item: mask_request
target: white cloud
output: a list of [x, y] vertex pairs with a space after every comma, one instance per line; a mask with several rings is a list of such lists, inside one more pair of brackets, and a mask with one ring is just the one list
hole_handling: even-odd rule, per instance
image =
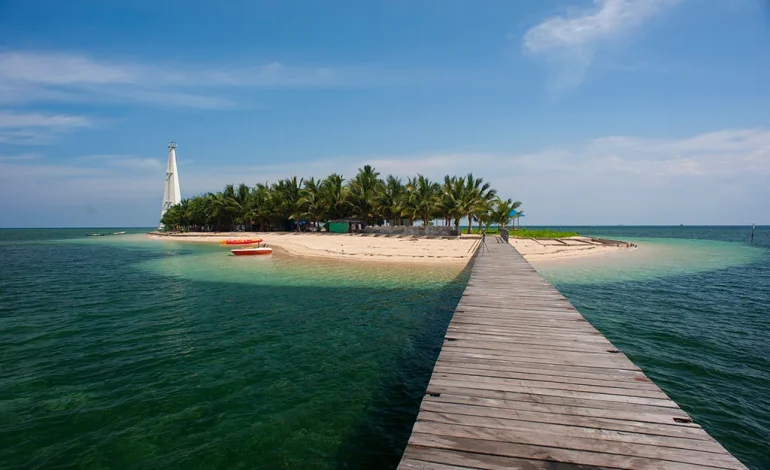
[[262, 64], [244, 64], [234, 67], [205, 66], [176, 63], [157, 64], [108, 61], [99, 61], [84, 55], [61, 53], [0, 53], [0, 79], [5, 82], [69, 85], [104, 84], [177, 85], [190, 85], [210, 87], [223, 86], [237, 86], [278, 88], [339, 86], [344, 83], [347, 75], [356, 71], [356, 67], [316, 67], [292, 66], [278, 62], [269, 62]]
[[77, 157], [71, 160], [78, 164], [94, 164], [117, 168], [123, 168], [135, 170], [147, 170], [151, 171], [166, 168], [160, 160], [153, 158], [140, 157], [131, 155], [120, 155], [112, 154], [110, 155], [93, 155]]
[[0, 54], [0, 103], [13, 104], [37, 102], [125, 102], [208, 109], [232, 107], [236, 103], [243, 104], [241, 100], [235, 100], [226, 96], [242, 89], [308, 88], [349, 87], [384, 79], [384, 74], [366, 67], [339, 67], [293, 66], [278, 62], [268, 62], [260, 64], [243, 63], [229, 66], [208, 65], [181, 63], [147, 63], [96, 59], [85, 55], [65, 53], [7, 52]]
[[37, 159], [39, 155], [33, 154], [21, 154], [17, 155], [0, 155], [0, 162], [9, 162], [28, 161]]
[[90, 122], [85, 116], [59, 115], [46, 115], [38, 113], [17, 113], [9, 111], [0, 111], [0, 128], [44, 127], [47, 128], [58, 128], [56, 129], [79, 127], [88, 127]]
[[98, 63], [84, 56], [64, 54], [52, 54], [6, 53], [0, 55], [0, 77], [6, 81], [58, 84], [93, 84], [116, 83], [129, 83], [135, 81], [141, 72], [134, 67], [105, 63]]
[[91, 126], [91, 122], [87, 117], [81, 116], [58, 114], [45, 114], [29, 112], [22, 113], [0, 110], [0, 143], [19, 144], [40, 144], [47, 143], [54, 139], [56, 135], [76, 129]]
[[575, 87], [582, 82], [598, 51], [603, 45], [620, 37], [632, 33], [648, 21], [676, 4], [680, 0], [594, 0], [594, 9], [549, 18], [528, 30], [523, 39], [525, 52], [544, 58], [552, 69], [551, 82], [552, 86], [562, 89]]

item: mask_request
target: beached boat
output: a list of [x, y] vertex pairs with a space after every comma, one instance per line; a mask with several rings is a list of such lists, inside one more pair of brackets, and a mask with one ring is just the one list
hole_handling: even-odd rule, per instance
[[227, 245], [246, 245], [259, 243], [263, 241], [260, 237], [256, 239], [236, 239], [224, 240], [220, 241], [220, 244]]
[[273, 252], [272, 248], [266, 247], [250, 247], [246, 248], [240, 248], [229, 250], [236, 256], [244, 256], [265, 255], [269, 255]]
[[120, 231], [122, 232], [102, 233], [90, 233], [86, 235], [88, 236], [104, 236], [119, 235], [123, 235], [127, 232], [124, 231]]

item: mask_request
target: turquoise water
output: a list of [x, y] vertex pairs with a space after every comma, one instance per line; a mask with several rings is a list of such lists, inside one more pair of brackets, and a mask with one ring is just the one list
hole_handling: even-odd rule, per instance
[[345, 263], [301, 262], [284, 256], [235, 258], [223, 247], [146, 241], [143, 235], [86, 239], [81, 231], [0, 231], [3, 266], [0, 276], [0, 468], [393, 468], [407, 440], [447, 324], [465, 283], [460, 269], [418, 269]]
[[535, 262], [537, 269], [565, 295], [585, 317], [638, 365], [673, 399], [713, 436], [752, 469], [770, 469], [770, 227], [757, 228], [753, 247], [748, 244], [751, 227], [639, 227], [592, 228], [580, 227], [578, 233], [634, 241], [640, 245], [638, 250], [593, 258], [576, 259], [569, 262]]
[[[468, 274], [452, 268], [422, 268], [298, 259], [277, 252], [273, 257], [235, 258], [218, 246], [149, 241], [141, 235], [85, 238], [86, 230], [0, 230], [0, 468], [396, 468], [452, 313]], [[617, 256], [537, 264], [538, 269], [575, 303], [583, 314], [641, 367], [715, 437], [753, 469], [770, 468], [770, 311], [770, 229], [758, 228], [755, 246], [747, 246], [747, 228], [617, 228], [578, 228], [578, 232], [639, 241], [640, 249]]]

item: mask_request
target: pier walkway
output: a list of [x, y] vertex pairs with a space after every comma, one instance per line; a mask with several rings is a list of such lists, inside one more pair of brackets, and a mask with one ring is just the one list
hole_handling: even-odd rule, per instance
[[509, 244], [490, 237], [485, 251], [476, 257], [467, 286], [453, 316], [399, 469], [564, 469], [742, 469], [746, 468], [700, 427], [631, 362], [583, 318], [580, 313]]

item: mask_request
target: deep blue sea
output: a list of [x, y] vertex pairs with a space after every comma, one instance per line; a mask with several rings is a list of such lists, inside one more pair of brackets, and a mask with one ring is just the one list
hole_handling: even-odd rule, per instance
[[[463, 290], [468, 273], [457, 268], [401, 266], [301, 259], [278, 253], [272, 257], [232, 258], [222, 247], [148, 240], [138, 228], [123, 236], [85, 237], [92, 229], [0, 229], [0, 468], [147, 468], [393, 469], [399, 461], [453, 310]], [[770, 469], [770, 228], [758, 227], [753, 245], [749, 245], [750, 227], [568, 227], [582, 234], [634, 241], [640, 248], [605, 256], [535, 264], [536, 268], [563, 292], [589, 320], [730, 451], [752, 469]]]

